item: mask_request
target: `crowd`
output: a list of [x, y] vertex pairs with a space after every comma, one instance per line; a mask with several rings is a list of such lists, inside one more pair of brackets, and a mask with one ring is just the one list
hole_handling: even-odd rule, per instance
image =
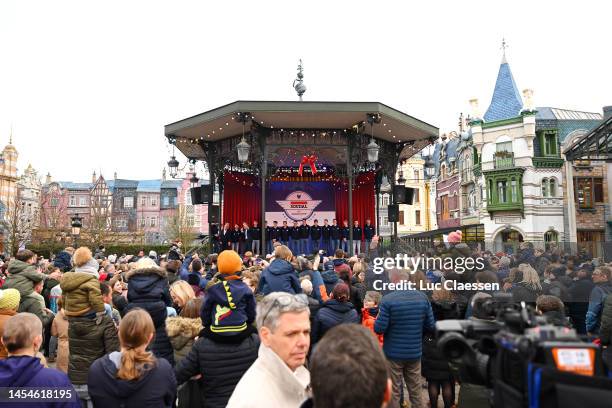
[[[274, 243], [278, 242], [288, 247], [294, 254], [305, 254], [322, 250], [329, 255], [339, 248], [349, 253], [349, 243], [350, 229], [348, 220], [344, 220], [342, 226], [338, 225], [337, 220], [333, 219], [331, 225], [328, 219], [324, 219], [321, 226], [318, 219], [314, 219], [312, 225], [308, 224], [307, 220], [302, 220], [300, 224], [294, 220], [290, 226], [285, 219], [280, 226], [278, 221], [273, 221], [271, 226], [266, 220], [264, 227], [266, 244], [266, 248], [261, 248], [262, 231], [255, 220], [250, 227], [246, 221], [240, 225], [236, 224], [232, 227], [228, 222], [220, 229], [215, 223], [211, 227], [211, 231], [215, 252], [231, 249], [242, 255], [248, 252], [258, 255], [272, 253]], [[353, 239], [353, 253], [369, 252], [372, 246], [376, 249], [379, 237], [375, 235], [375, 229], [370, 219], [366, 219], [364, 227], [360, 226], [359, 221], [355, 221], [352, 227]]]
[[220, 252], [201, 257], [196, 251], [183, 252], [181, 242], [176, 242], [166, 254], [106, 255], [102, 249], [66, 248], [49, 261], [25, 249], [0, 266], [1, 279], [0, 305], [0, 387], [52, 387], [75, 391], [79, 400], [53, 405], [41, 402], [30, 406], [103, 407], [362, 407], [439, 406], [479, 407], [490, 404], [482, 387], [460, 383], [435, 344], [435, 322], [447, 319], [488, 319], [473, 305], [493, 292], [453, 291], [442, 288], [431, 291], [412, 290], [379, 292], [372, 290], [374, 280], [422, 282], [449, 281], [499, 283], [500, 290], [511, 294], [514, 302], [526, 302], [555, 324], [571, 327], [600, 344], [606, 354], [612, 338], [611, 266], [584, 253], [572, 256], [553, 246], [542, 250], [524, 242], [514, 254], [488, 252], [461, 242], [461, 233], [452, 233], [448, 242], [428, 249], [427, 257], [482, 257], [484, 267], [460, 274], [453, 270], [393, 268], [380, 275], [373, 272], [371, 259], [364, 253], [349, 257], [341, 247], [328, 255], [315, 244], [307, 255], [296, 256], [282, 234], [273, 242], [269, 257], [253, 256], [246, 231], [243, 240], [227, 241]]

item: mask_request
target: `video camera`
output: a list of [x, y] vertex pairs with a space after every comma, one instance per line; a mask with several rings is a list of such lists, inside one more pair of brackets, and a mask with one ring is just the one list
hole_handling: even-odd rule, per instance
[[496, 408], [533, 407], [608, 407], [612, 398], [612, 379], [607, 378], [599, 346], [582, 341], [573, 329], [556, 325], [539, 315], [529, 306], [514, 303], [510, 294], [501, 293], [489, 298], [479, 299], [475, 302], [472, 320], [444, 320], [436, 323], [436, 333], [437, 345], [444, 357], [448, 359], [451, 370], [461, 382], [485, 386], [490, 390], [492, 406]]

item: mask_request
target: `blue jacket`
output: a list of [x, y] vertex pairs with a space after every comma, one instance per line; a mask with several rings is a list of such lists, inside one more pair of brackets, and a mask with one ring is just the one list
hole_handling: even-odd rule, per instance
[[333, 270], [325, 270], [322, 274], [321, 272], [322, 279], [326, 288], [327, 294], [331, 294], [332, 291], [335, 286], [340, 280], [336, 272], [332, 269]]
[[187, 281], [189, 272], [189, 266], [191, 263], [192, 259], [192, 255], [187, 255], [184, 259], [182, 264], [179, 270], [179, 276], [181, 280], [183, 280]]
[[395, 291], [384, 295], [379, 306], [379, 312], [374, 327], [375, 332], [384, 335], [383, 351], [388, 359], [400, 361], [411, 361], [420, 360], [422, 353], [423, 330], [434, 332], [435, 323], [431, 306], [429, 301], [424, 293], [414, 290], [406, 290], [404, 291]]
[[[28, 356], [21, 356], [17, 357], [10, 357], [0, 361], [0, 387], [40, 387], [57, 389], [72, 393], [73, 399], [62, 402], [58, 402], [52, 406], [60, 408], [80, 408], [80, 403], [77, 397], [76, 391], [65, 373], [52, 368], [46, 368], [40, 363], [40, 359]], [[33, 403], [15, 404], [15, 406], [36, 408], [38, 407], [43, 408], [52, 405], [47, 402], [42, 402], [38, 403], [32, 402]]]
[[222, 335], [229, 335], [246, 330], [248, 324], [251, 324], [255, 319], [256, 307], [255, 298], [252, 291], [245, 283], [240, 280], [221, 280], [220, 282], [213, 285], [208, 289], [201, 311], [201, 316], [202, 322], [205, 327], [209, 327], [212, 332]]
[[612, 293], [612, 285], [606, 281], [607, 282], [596, 283], [590, 294], [588, 309], [586, 315], [586, 328], [588, 333], [598, 334], [601, 322], [601, 316], [605, 299], [608, 294]]
[[293, 294], [303, 293], [302, 292], [301, 286], [296, 272], [293, 267], [288, 261], [280, 259], [275, 259], [268, 267], [263, 270], [260, 280], [257, 292], [262, 293], [264, 296], [273, 292], [285, 292]]
[[319, 271], [307, 270], [299, 274], [300, 278], [303, 276], [309, 276], [311, 280], [313, 287], [313, 298], [321, 302], [322, 298], [321, 292], [322, 288], [325, 288], [323, 279], [321, 274]]
[[313, 344], [317, 342], [323, 337], [326, 332], [335, 326], [344, 323], [360, 323], [359, 317], [352, 303], [348, 302], [340, 302], [334, 299], [331, 299], [324, 303], [322, 307], [318, 311], [314, 318], [311, 334], [312, 342]]
[[54, 266], [58, 267], [63, 272], [67, 272], [71, 270], [72, 268], [71, 260], [71, 256], [68, 252], [64, 251], [58, 253], [55, 258], [53, 262]]

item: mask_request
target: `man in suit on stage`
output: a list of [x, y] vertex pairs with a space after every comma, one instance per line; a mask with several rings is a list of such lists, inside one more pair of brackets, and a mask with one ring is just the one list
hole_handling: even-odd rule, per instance
[[333, 218], [332, 224], [330, 227], [330, 234], [331, 242], [332, 246], [330, 254], [333, 254], [336, 250], [340, 248], [340, 244], [341, 234], [340, 228], [337, 224], [337, 220]]
[[254, 255], [261, 255], [261, 229], [258, 225], [258, 223], [255, 219], [253, 222], [253, 226], [251, 227], [252, 243], [252, 251]]
[[222, 231], [221, 231], [219, 236], [221, 245], [220, 251], [226, 250], [227, 249], [231, 249], [232, 241], [231, 241], [233, 234], [231, 230], [230, 229], [230, 225], [229, 223], [225, 223]]
[[307, 254], [308, 252], [308, 244], [310, 233], [310, 226], [308, 226], [306, 219], [302, 220], [302, 224], [300, 227], [300, 251], [298, 251], [302, 254]]
[[372, 239], [375, 234], [375, 230], [374, 226], [371, 225], [371, 220], [366, 218], [366, 222], [363, 228], [363, 230], [365, 241], [365, 252], [369, 255], [370, 250], [370, 246]]
[[321, 228], [322, 238], [322, 248], [327, 254], [331, 253], [330, 246], [331, 231], [331, 227], [328, 223], [328, 219], [324, 219], [324, 224]]
[[293, 225], [290, 229], [290, 248], [294, 254], [298, 254], [299, 253], [300, 245], [300, 226], [299, 226], [297, 221], [293, 221]]
[[322, 233], [321, 228], [318, 224], [318, 220], [316, 219], [314, 220], [314, 224], [310, 229], [310, 235], [312, 242], [312, 250], [315, 251], [319, 251], [320, 247], [321, 237]]
[[357, 255], [361, 253], [362, 230], [362, 229], [359, 225], [359, 221], [354, 221], [353, 232], [353, 239], [354, 255]]
[[346, 253], [348, 253], [349, 230], [348, 221], [349, 220], [343, 220], [343, 225], [340, 229], [341, 245], [341, 249]]
[[280, 242], [284, 245], [288, 247], [289, 247], [290, 228], [288, 226], [287, 221], [283, 221], [283, 225], [279, 232], [280, 232]]

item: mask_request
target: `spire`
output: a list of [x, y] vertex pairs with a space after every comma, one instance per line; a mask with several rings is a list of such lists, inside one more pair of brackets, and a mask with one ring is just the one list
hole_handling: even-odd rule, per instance
[[13, 128], [11, 124], [9, 139], [9, 145], [12, 145], [13, 139]]
[[521, 97], [515, 82], [508, 62], [506, 58], [505, 51], [508, 46], [504, 38], [502, 45], [503, 54], [491, 102], [484, 116], [485, 121], [489, 122], [512, 118], [518, 116], [522, 110], [523, 104]]

